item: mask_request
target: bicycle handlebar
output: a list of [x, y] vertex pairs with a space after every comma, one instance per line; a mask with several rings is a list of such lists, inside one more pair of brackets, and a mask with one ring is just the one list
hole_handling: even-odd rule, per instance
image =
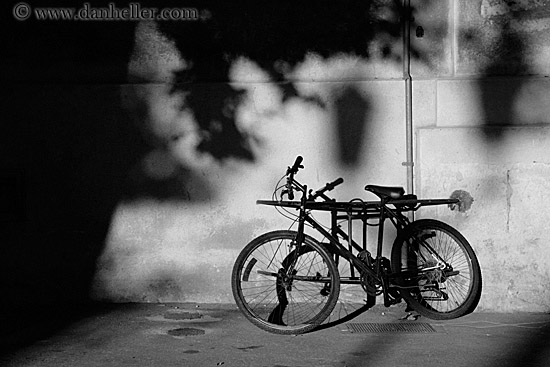
[[[298, 155], [292, 167], [288, 167], [286, 174], [287, 178], [286, 189], [282, 193], [282, 195], [287, 194], [289, 199], [290, 200], [294, 200], [294, 186], [305, 194], [306, 194], [307, 188], [301, 185], [296, 181], [294, 180], [294, 176], [300, 168], [304, 168], [303, 164], [302, 166], [303, 157]], [[312, 201], [319, 197], [323, 198], [326, 202], [332, 200], [323, 193], [327, 191], [330, 191], [345, 181], [341, 177], [331, 182], [326, 184], [323, 188], [319, 189], [313, 193], [310, 191], [309, 197], [307, 199], [308, 201]]]
[[308, 200], [314, 200], [318, 197], [322, 197], [324, 200], [328, 201], [331, 199], [324, 195], [324, 192], [333, 190], [336, 186], [341, 184], [344, 182], [343, 178], [339, 178], [334, 181], [330, 183], [327, 183], [323, 188], [319, 189], [313, 193], [310, 193]]

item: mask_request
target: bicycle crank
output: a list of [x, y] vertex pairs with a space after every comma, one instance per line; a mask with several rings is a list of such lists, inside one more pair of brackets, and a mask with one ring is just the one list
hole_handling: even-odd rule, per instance
[[368, 295], [375, 296], [379, 295], [382, 293], [382, 289], [381, 285], [377, 282], [375, 278], [367, 274], [363, 274], [361, 277], [361, 285], [363, 289]]

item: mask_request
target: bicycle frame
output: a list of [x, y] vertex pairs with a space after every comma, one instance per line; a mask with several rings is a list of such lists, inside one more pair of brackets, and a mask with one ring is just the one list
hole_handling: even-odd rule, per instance
[[[350, 262], [350, 278], [339, 280], [344, 284], [361, 284], [361, 277], [366, 275], [371, 277], [375, 282], [381, 286], [385, 305], [388, 306], [399, 301], [391, 297], [389, 292], [392, 287], [398, 288], [400, 287], [389, 282], [396, 277], [390, 272], [385, 272], [382, 267], [384, 235], [384, 228], [386, 220], [390, 220], [396, 229], [398, 235], [410, 222], [404, 211], [415, 211], [422, 206], [432, 205], [453, 204], [459, 201], [455, 199], [439, 199], [417, 200], [416, 198], [395, 200], [387, 198], [374, 202], [353, 201], [349, 202], [338, 202], [322, 194], [323, 202], [309, 201], [307, 194], [307, 186], [299, 183], [291, 176], [289, 182], [296, 191], [302, 192], [301, 201], [276, 201], [258, 200], [257, 204], [280, 206], [299, 210], [298, 221], [298, 237], [295, 242], [297, 248], [303, 244], [305, 223], [308, 224], [326, 238], [328, 242], [322, 244], [332, 253], [337, 254]], [[373, 225], [378, 228], [376, 255], [373, 259], [367, 249], [366, 229], [371, 219], [377, 219], [378, 223]], [[331, 212], [331, 225], [329, 231], [308, 213], [315, 210]], [[352, 224], [353, 220], [361, 220], [363, 224], [363, 237], [362, 246], [353, 240], [353, 231]], [[345, 220], [349, 223], [347, 234], [337, 223], [341, 220]], [[366, 254], [366, 261], [360, 259], [354, 252]], [[340, 236], [347, 244], [347, 248], [338, 238]], [[358, 269], [360, 273], [356, 278], [354, 267]], [[403, 272], [399, 275], [403, 277]]]
[[[434, 319], [453, 319], [473, 311], [480, 299], [482, 283], [479, 263], [471, 246], [461, 233], [451, 226], [439, 220], [427, 218], [415, 220], [409, 215], [425, 205], [448, 205], [451, 210], [460, 205], [459, 199], [418, 199], [399, 186], [366, 185], [365, 189], [378, 197], [377, 201], [353, 200], [341, 203], [324, 194], [343, 182], [341, 177], [314, 192], [294, 179], [300, 168], [303, 158], [299, 155], [276, 185], [272, 200], [257, 200], [257, 204], [280, 207], [279, 213], [293, 221], [291, 228], [267, 232], [250, 241], [236, 259], [231, 278], [232, 291], [238, 306], [252, 323], [264, 330], [280, 334], [299, 334], [311, 331], [328, 321], [327, 325], [334, 321], [333, 316], [342, 321], [374, 305], [378, 296], [382, 296], [387, 307], [405, 300], [408, 306], [424, 316]], [[383, 256], [385, 229], [388, 219], [397, 230], [397, 236], [392, 245], [390, 259]], [[329, 226], [326, 218], [315, 218], [313, 212], [324, 212], [331, 215]], [[379, 233], [374, 235], [368, 230], [373, 225]], [[378, 238], [376, 244], [369, 238], [367, 244], [367, 235]], [[301, 198], [294, 200], [294, 193], [300, 191]], [[374, 258], [367, 249], [367, 245], [375, 253]], [[362, 223], [362, 244], [358, 234], [361, 230]]]

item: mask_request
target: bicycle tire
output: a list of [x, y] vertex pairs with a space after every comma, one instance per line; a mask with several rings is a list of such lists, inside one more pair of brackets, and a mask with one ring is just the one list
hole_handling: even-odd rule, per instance
[[[472, 312], [477, 305], [481, 296], [482, 284], [482, 276], [478, 260], [472, 248], [468, 242], [456, 229], [445, 223], [431, 219], [422, 219], [409, 224], [396, 239], [393, 245], [391, 254], [392, 258], [391, 264], [392, 272], [396, 275], [395, 282], [400, 287], [400, 294], [409, 304], [416, 311], [421, 315], [432, 319], [443, 320], [458, 318]], [[412, 275], [425, 268], [434, 267], [437, 257], [450, 266], [447, 270], [433, 269], [421, 274]], [[430, 246], [436, 253], [432, 257]]]
[[231, 281], [233, 295], [237, 305], [249, 321], [263, 330], [274, 333], [288, 335], [305, 333], [312, 330], [323, 322], [330, 314], [337, 302], [340, 286], [338, 271], [331, 256], [316, 240], [309, 236], [304, 236], [304, 242], [301, 246], [308, 251], [296, 256], [292, 280], [284, 279], [282, 275], [289, 267], [294, 258], [288, 256], [295, 250], [294, 242], [298, 234], [296, 231], [281, 230], [266, 233], [252, 240], [241, 252], [237, 258], [233, 268]]

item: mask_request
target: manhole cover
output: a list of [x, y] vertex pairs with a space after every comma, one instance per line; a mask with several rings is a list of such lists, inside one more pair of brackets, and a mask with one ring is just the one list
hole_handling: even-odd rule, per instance
[[201, 329], [191, 328], [179, 328], [175, 329], [172, 329], [168, 331], [168, 335], [175, 336], [187, 336], [204, 335], [205, 331]]
[[353, 333], [436, 333], [435, 329], [429, 324], [425, 323], [347, 323], [348, 330]]

